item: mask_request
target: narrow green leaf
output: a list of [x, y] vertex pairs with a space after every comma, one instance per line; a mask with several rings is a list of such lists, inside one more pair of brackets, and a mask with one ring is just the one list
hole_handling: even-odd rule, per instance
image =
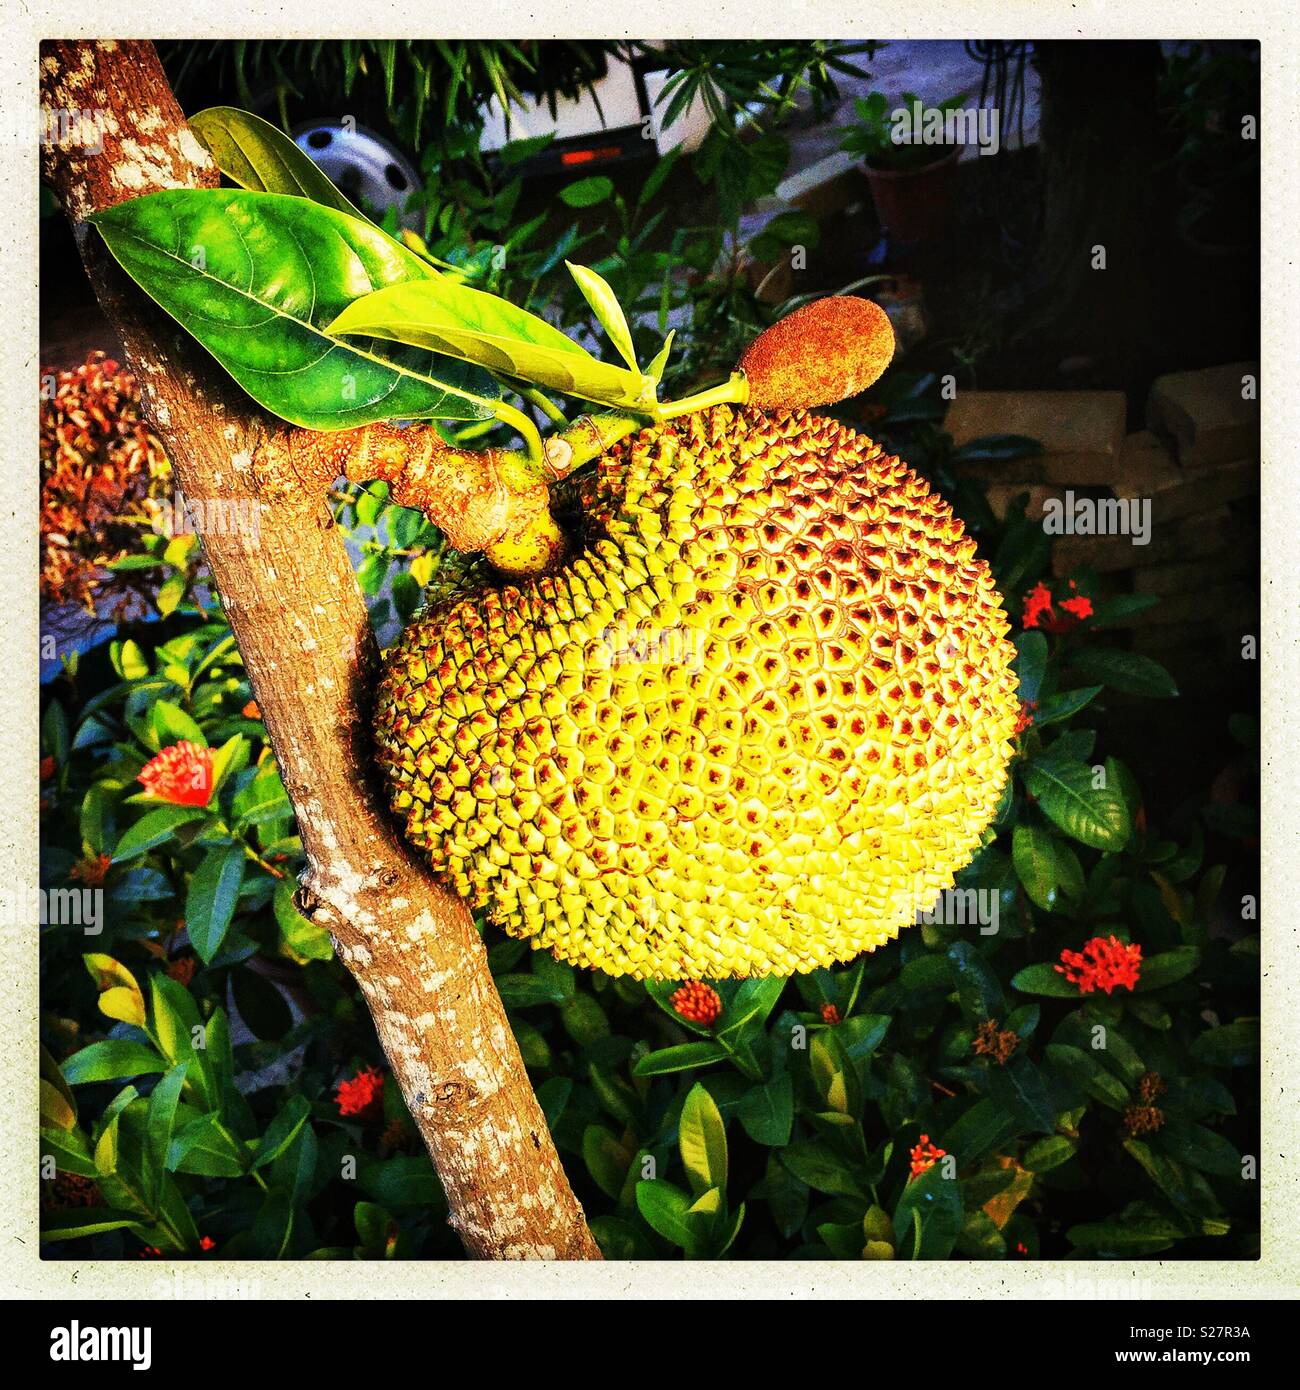
[[204, 808], [168, 805], [148, 812], [122, 835], [114, 849], [113, 862], [118, 863], [138, 856], [166, 842], [179, 827], [204, 818], [206, 814]]
[[395, 341], [470, 362], [520, 380], [599, 403], [632, 408], [646, 405], [646, 383], [640, 374], [602, 362], [544, 320], [499, 297], [440, 277], [396, 284], [354, 300], [327, 325], [331, 335], [363, 335]]
[[185, 918], [190, 940], [201, 959], [207, 964], [215, 957], [230, 925], [243, 881], [246, 858], [242, 843], [209, 849], [192, 876], [187, 895]]
[[653, 1052], [639, 1059], [633, 1067], [633, 1074], [642, 1077], [668, 1074], [704, 1066], [723, 1059], [728, 1055], [725, 1049], [716, 1043], [701, 1042], [684, 1044]]
[[182, 1063], [173, 1067], [159, 1080], [149, 1098], [146, 1125], [152, 1202], [156, 1208], [159, 1198], [181, 1093], [188, 1065]]
[[150, 1045], [126, 1040], [110, 1039], [89, 1045], [65, 1060], [62, 1065], [63, 1076], [70, 1086], [161, 1073], [166, 1070], [166, 1063]]
[[1070, 654], [1069, 667], [1084, 677], [1126, 693], [1153, 698], [1170, 698], [1178, 695], [1177, 686], [1167, 671], [1152, 659], [1139, 654], [1106, 647], [1082, 647]]
[[591, 309], [612, 343], [631, 371], [640, 375], [630, 328], [623, 310], [612, 288], [598, 273], [589, 268], [566, 260], [565, 264]]
[[188, 123], [224, 175], [247, 190], [302, 197], [364, 221], [363, 216], [298, 145], [275, 126], [253, 114], [234, 107], [218, 106], [206, 109], [189, 118]]
[[287, 1150], [297, 1137], [310, 1115], [310, 1103], [301, 1095], [292, 1095], [271, 1122], [253, 1154], [250, 1167], [256, 1169], [272, 1162]]

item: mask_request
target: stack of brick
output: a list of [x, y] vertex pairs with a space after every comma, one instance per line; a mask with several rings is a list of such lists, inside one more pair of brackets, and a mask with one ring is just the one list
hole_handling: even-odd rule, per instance
[[1129, 534], [1054, 536], [1052, 571], [1058, 578], [1084, 568], [1096, 573], [1105, 592], [1158, 595], [1160, 602], [1128, 620], [1134, 649], [1163, 662], [1177, 678], [1201, 672], [1208, 654], [1240, 660], [1241, 637], [1258, 629], [1259, 439], [1256, 363], [1237, 363], [1159, 377], [1151, 388], [1145, 408], [1146, 430], [1126, 431], [1126, 400], [1121, 392], [963, 392], [951, 406], [944, 425], [958, 447], [986, 434], [1019, 434], [1038, 440], [1044, 452], [1032, 457], [964, 464], [966, 476], [984, 481], [993, 510], [1001, 516], [1013, 497], [1028, 492], [1027, 516], [1041, 516], [1048, 498], [1150, 499], [1149, 543], [1136, 546]]

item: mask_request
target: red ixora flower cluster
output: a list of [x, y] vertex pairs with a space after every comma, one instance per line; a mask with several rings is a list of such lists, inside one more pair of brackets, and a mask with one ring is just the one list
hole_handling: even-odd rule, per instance
[[340, 1115], [360, 1117], [367, 1116], [374, 1112], [382, 1101], [384, 1078], [377, 1068], [372, 1067], [364, 1069], [351, 1079], [339, 1082], [336, 1088], [337, 1105]]
[[830, 1026], [836, 1026], [843, 1020], [836, 1004], [827, 1002], [821, 1007], [821, 1017], [824, 1023]]
[[1078, 985], [1081, 994], [1089, 994], [1101, 988], [1108, 996], [1118, 985], [1133, 990], [1138, 982], [1142, 958], [1140, 945], [1124, 943], [1112, 934], [1109, 938], [1095, 937], [1088, 941], [1079, 952], [1066, 949], [1061, 952], [1061, 963], [1053, 968], [1071, 983]]
[[211, 749], [183, 740], [162, 750], [145, 765], [137, 778], [150, 797], [177, 805], [204, 806], [211, 797], [213, 777]]
[[928, 1134], [922, 1134], [918, 1143], [910, 1151], [911, 1168], [909, 1181], [918, 1177], [931, 1168], [942, 1158], [946, 1156], [947, 1151], [932, 1144]]
[[1016, 724], [1012, 733], [1019, 735], [1035, 723], [1035, 712], [1038, 707], [1038, 701], [1020, 701]]
[[716, 990], [703, 982], [693, 981], [681, 986], [670, 998], [671, 1007], [683, 1018], [704, 1027], [710, 1027], [722, 1013], [722, 1000]]
[[1053, 608], [1054, 600], [1050, 590], [1046, 584], [1040, 581], [1025, 595], [1022, 616], [1022, 624], [1025, 629], [1041, 628], [1045, 632], [1059, 634], [1069, 630], [1082, 620], [1095, 615], [1091, 598], [1077, 593], [1077, 583], [1072, 580], [1068, 583], [1072, 595], [1059, 601], [1060, 615]]

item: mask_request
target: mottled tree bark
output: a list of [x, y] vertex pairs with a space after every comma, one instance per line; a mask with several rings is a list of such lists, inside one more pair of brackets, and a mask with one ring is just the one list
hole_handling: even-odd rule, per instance
[[142, 385], [146, 412], [166, 446], [186, 499], [207, 514], [258, 515], [257, 529], [202, 535], [203, 550], [240, 649], [300, 830], [307, 861], [300, 898], [304, 911], [328, 929], [369, 1004], [382, 1045], [440, 1175], [455, 1228], [472, 1256], [492, 1258], [600, 1258], [558, 1158], [488, 969], [484, 950], [466, 909], [408, 857], [385, 815], [374, 785], [367, 714], [377, 655], [366, 610], [319, 486], [319, 468], [301, 436], [256, 411], [203, 352], [124, 278], [84, 220], [91, 212], [162, 188], [217, 185], [218, 173], [184, 122], [151, 44], [134, 42], [56, 41], [42, 46], [42, 101], [49, 109], [98, 113], [102, 149], [52, 143], [44, 152], [44, 170], [72, 221], [92, 283]]

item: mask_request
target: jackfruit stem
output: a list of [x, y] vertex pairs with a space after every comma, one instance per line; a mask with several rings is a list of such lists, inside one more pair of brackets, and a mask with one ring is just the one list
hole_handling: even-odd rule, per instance
[[552, 425], [566, 428], [570, 422], [561, 409], [557, 406], [538, 388], [520, 383], [516, 388], [522, 397], [542, 411]]
[[540, 477], [545, 469], [543, 447], [540, 434], [534, 421], [522, 411], [502, 401], [494, 401], [492, 405], [492, 412], [497, 420], [515, 430], [523, 440], [526, 457], [534, 467]]
[[676, 401], [657, 404], [651, 412], [654, 422], [662, 422], [721, 404], [745, 405], [749, 399], [749, 384], [744, 371], [735, 370], [727, 380], [713, 387]]

